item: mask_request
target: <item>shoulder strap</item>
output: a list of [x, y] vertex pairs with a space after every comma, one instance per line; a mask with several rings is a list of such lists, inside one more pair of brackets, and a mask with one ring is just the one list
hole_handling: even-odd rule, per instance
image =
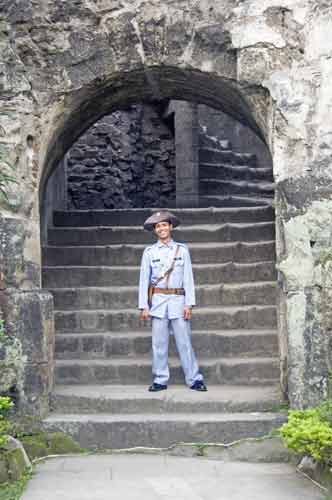
[[180, 245], [177, 245], [176, 251], [170, 267], [164, 274], [164, 275], [158, 278], [154, 285], [155, 286], [166, 277], [167, 278], [166, 283], [166, 288], [168, 288], [168, 284], [170, 275], [172, 272], [173, 271], [177, 255], [178, 255], [180, 249]]
[[166, 288], [168, 288], [169, 279], [170, 275], [172, 272], [174, 268], [175, 263], [177, 255], [178, 255], [180, 247], [181, 246], [177, 245], [176, 251], [173, 259], [172, 262], [171, 266], [168, 271], [167, 270], [165, 274], [166, 276]]

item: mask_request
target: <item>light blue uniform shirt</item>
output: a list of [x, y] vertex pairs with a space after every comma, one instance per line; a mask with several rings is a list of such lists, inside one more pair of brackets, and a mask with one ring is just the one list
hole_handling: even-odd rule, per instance
[[[189, 250], [185, 244], [175, 242], [172, 240], [166, 244], [159, 241], [155, 244], [146, 248], [143, 253], [140, 270], [139, 293], [139, 309], [149, 308], [148, 301], [148, 288], [150, 284], [155, 284], [158, 278], [163, 275], [171, 266], [178, 244], [179, 249], [173, 270], [169, 277], [168, 288], [184, 288], [185, 292], [185, 296], [181, 295], [172, 295], [154, 294], [152, 300], [152, 306], [150, 309], [150, 315], [154, 317], [174, 319], [183, 317], [183, 312], [184, 306], [193, 306], [196, 304], [193, 274]], [[166, 277], [158, 282], [156, 286], [160, 288], [166, 288]]]

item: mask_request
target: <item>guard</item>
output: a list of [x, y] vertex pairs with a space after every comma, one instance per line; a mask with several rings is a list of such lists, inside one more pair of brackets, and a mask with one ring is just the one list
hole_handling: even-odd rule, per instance
[[195, 304], [195, 294], [193, 274], [189, 250], [185, 244], [176, 242], [172, 239], [171, 234], [172, 229], [180, 224], [179, 219], [168, 211], [160, 211], [149, 217], [144, 224], [144, 229], [155, 232], [158, 242], [144, 250], [141, 263], [139, 287], [139, 308], [141, 312], [141, 320], [145, 321], [152, 317], [152, 351], [153, 357], [152, 364], [153, 382], [149, 389], [150, 393], [166, 389], [169, 378], [168, 355], [169, 337], [171, 330], [174, 334], [175, 340], [185, 377], [186, 383], [192, 390], [203, 391], [207, 390], [198, 367], [197, 361], [191, 343], [191, 326], [192, 308]]

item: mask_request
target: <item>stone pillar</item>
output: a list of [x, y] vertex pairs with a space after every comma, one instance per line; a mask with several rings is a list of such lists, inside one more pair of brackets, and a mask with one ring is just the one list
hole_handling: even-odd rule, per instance
[[34, 415], [38, 417], [42, 417], [48, 414], [50, 396], [53, 386], [54, 356], [54, 332], [53, 309], [53, 296], [45, 290], [31, 290], [5, 289], [0, 292], [0, 306], [5, 324], [5, 337], [1, 342], [0, 368], [1, 372], [0, 388], [2, 392], [14, 391], [17, 397], [17, 406], [20, 413]]
[[197, 106], [196, 104], [183, 101], [175, 101], [174, 107], [175, 111], [175, 145], [176, 167], [176, 206], [180, 208], [183, 207], [198, 207], [199, 203], [199, 132]]
[[[282, 360], [287, 365], [288, 385], [288, 395], [291, 408], [304, 408], [317, 405], [325, 398], [332, 395], [331, 379], [332, 367], [331, 351], [332, 339], [332, 316], [331, 312], [332, 294], [332, 233], [331, 229], [332, 211], [332, 185], [327, 178], [320, 179], [311, 173], [297, 179], [285, 180], [277, 184], [276, 197], [278, 243], [277, 248], [277, 267], [283, 278], [282, 283], [279, 317], [280, 337]], [[313, 189], [314, 184], [318, 189]], [[288, 354], [286, 360], [284, 354]]]
[[23, 218], [5, 217], [0, 217], [0, 231], [2, 236], [0, 244], [0, 264], [1, 268], [0, 297], [0, 315], [4, 322], [5, 332], [0, 338], [0, 393], [7, 393], [15, 397], [18, 412], [22, 414], [30, 414], [40, 418], [48, 414], [50, 395], [53, 386], [54, 354], [54, 336], [53, 297], [48, 291], [40, 289], [40, 259], [38, 231], [37, 222], [31, 217], [29, 221]]

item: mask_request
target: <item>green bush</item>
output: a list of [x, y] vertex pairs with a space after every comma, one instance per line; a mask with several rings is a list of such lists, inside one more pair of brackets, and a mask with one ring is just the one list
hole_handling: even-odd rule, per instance
[[0, 318], [0, 346], [2, 342], [5, 341], [5, 335], [4, 320]]
[[332, 465], [332, 401], [326, 401], [317, 407], [305, 410], [290, 410], [288, 418], [288, 422], [281, 427], [280, 431], [283, 439], [287, 447], [302, 455], [308, 455], [312, 457], [318, 462]]
[[10, 428], [10, 423], [7, 419], [6, 417], [13, 406], [13, 404], [10, 398], [8, 397], [0, 397], [0, 448], [1, 448], [6, 444], [8, 439], [8, 435], [7, 435]]

